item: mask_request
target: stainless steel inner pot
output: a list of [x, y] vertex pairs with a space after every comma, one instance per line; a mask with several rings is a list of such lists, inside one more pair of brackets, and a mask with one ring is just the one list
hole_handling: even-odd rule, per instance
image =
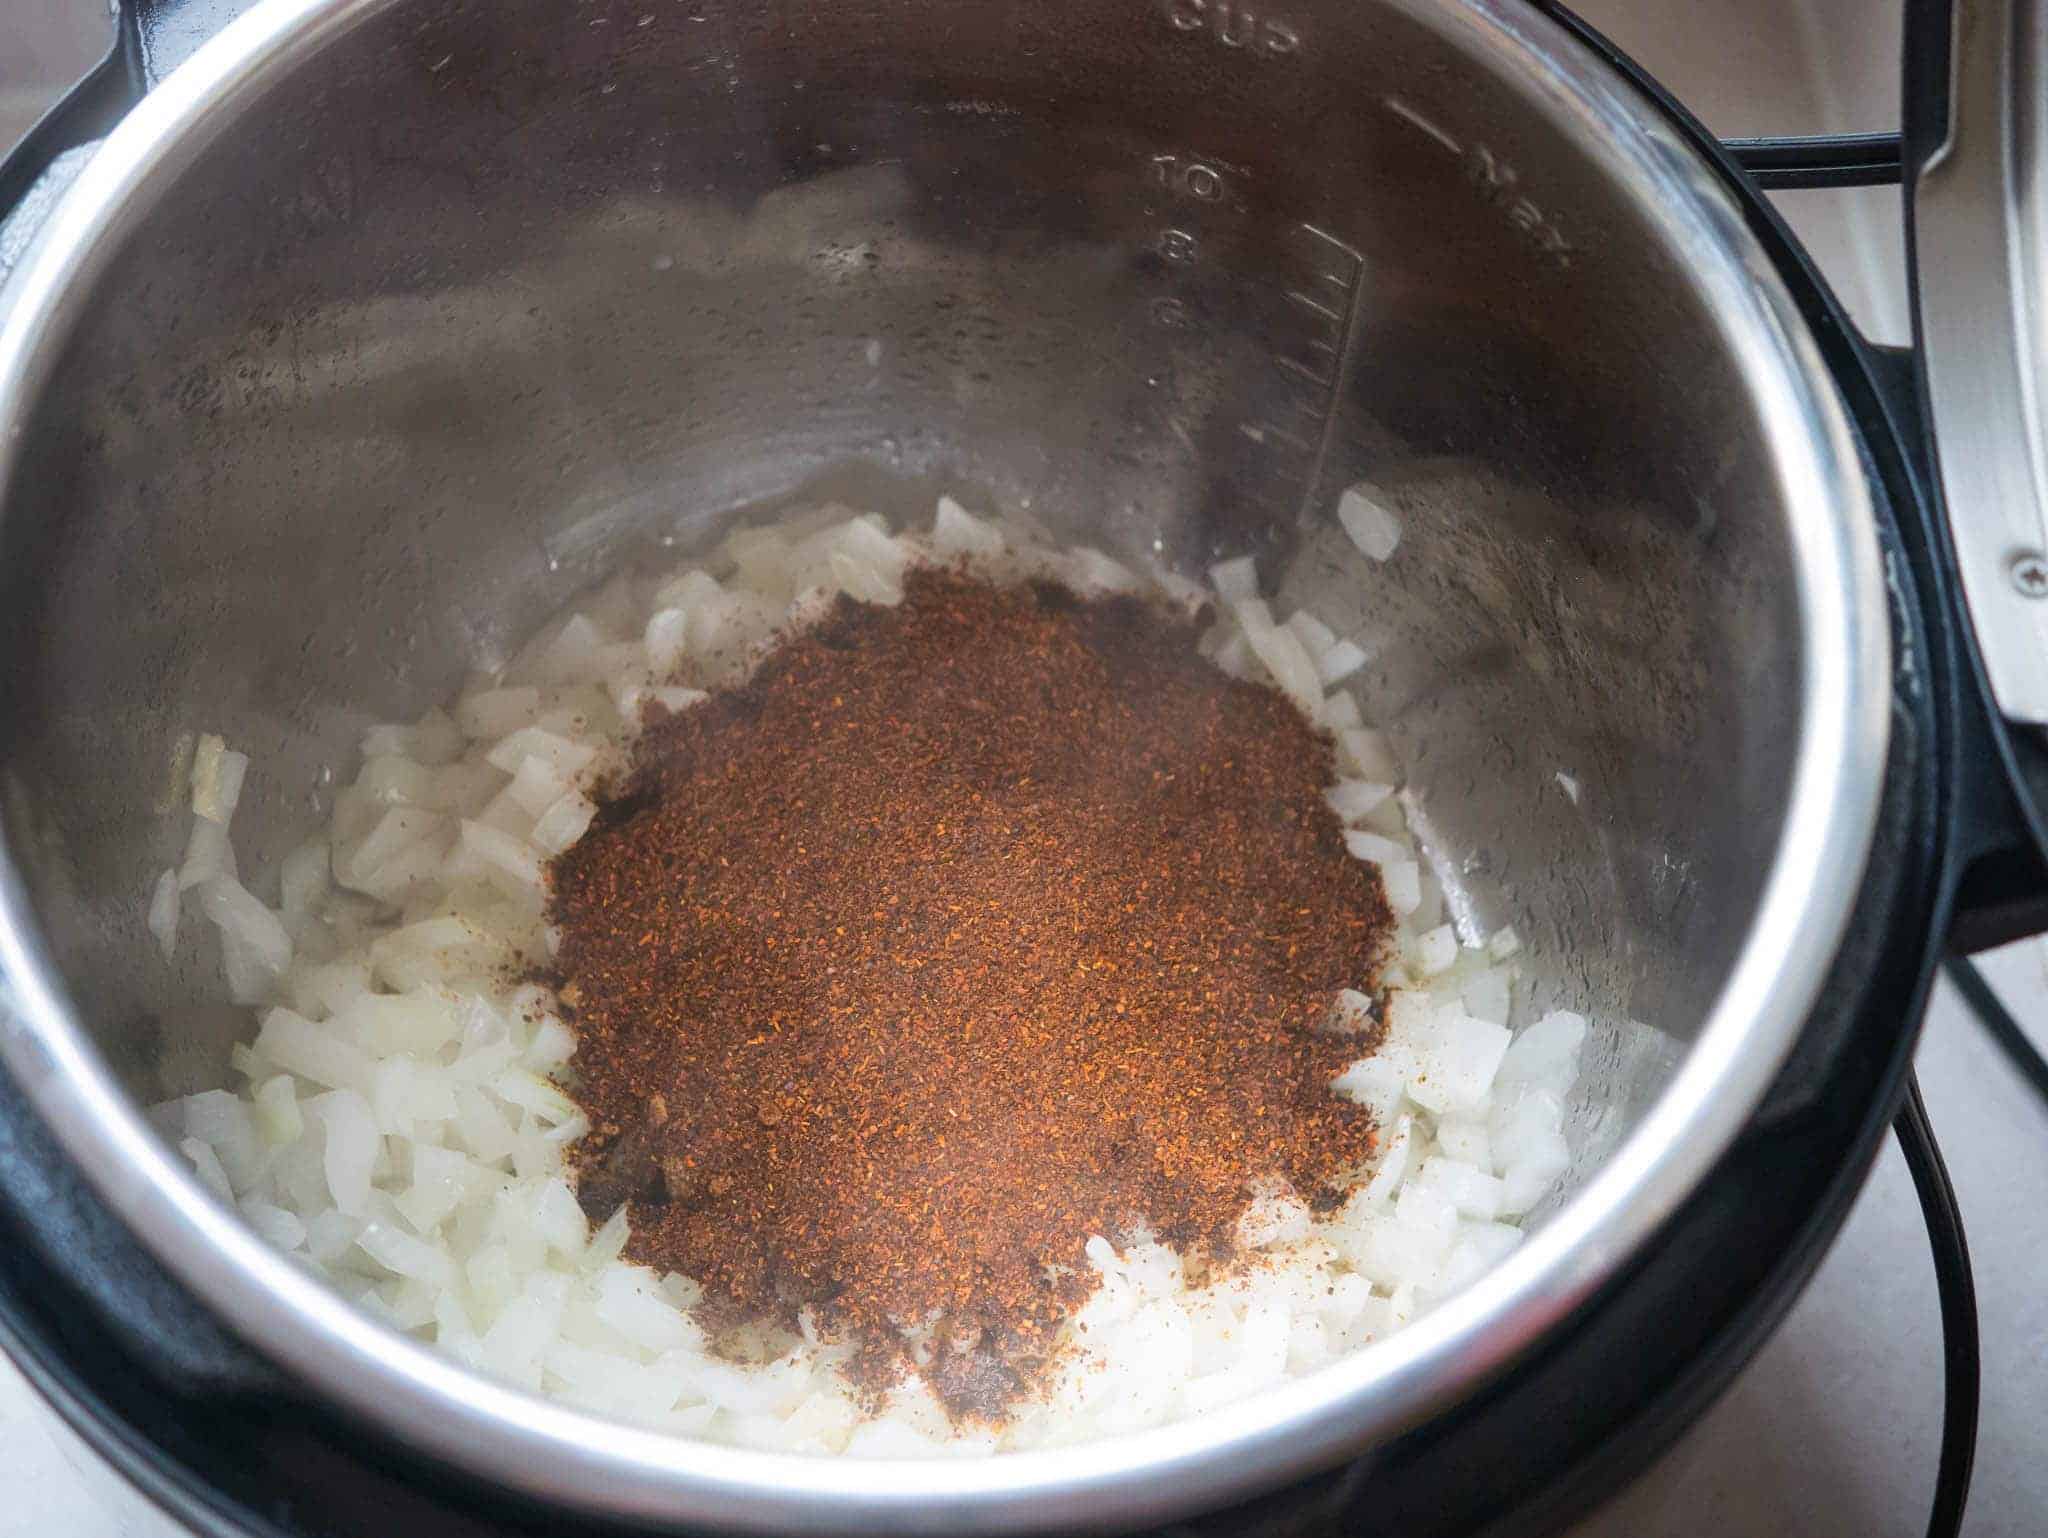
[[[1799, 1029], [1860, 878], [1885, 744], [1888, 640], [1863, 475], [1817, 352], [1725, 192], [1623, 84], [1518, 0], [1081, 0], [995, 7], [941, 0], [264, 0], [149, 98], [98, 152], [11, 286], [0, 342], [0, 582], [6, 1064], [146, 1246], [310, 1389], [454, 1465], [581, 1509], [740, 1528], [992, 1529], [1162, 1519], [1368, 1450], [1512, 1362], [1640, 1246], [1736, 1135]], [[167, 971], [142, 928], [147, 887], [183, 839], [172, 760], [181, 733], [221, 731], [258, 764], [236, 831], [245, 866], [262, 872], [307, 829], [365, 722], [420, 712], [585, 584], [648, 546], [706, 546], [737, 518], [823, 492], [921, 518], [938, 488], [1033, 515], [1056, 533], [1186, 570], [1251, 551], [1277, 605], [1312, 604], [1373, 651], [1361, 692], [1397, 744], [1459, 916], [1522, 933], [1535, 997], [1593, 1013], [1568, 1187], [1500, 1271], [1410, 1329], [1339, 1365], [1198, 1421], [1073, 1450], [940, 1464], [863, 1464], [735, 1452], [613, 1427], [478, 1379], [359, 1316], [216, 1208], [138, 1118], [138, 1104], [222, 1082], [240, 1019], [207, 969]], [[1334, 520], [1339, 491], [1364, 479], [1405, 523], [1396, 559], [1366, 562]]]

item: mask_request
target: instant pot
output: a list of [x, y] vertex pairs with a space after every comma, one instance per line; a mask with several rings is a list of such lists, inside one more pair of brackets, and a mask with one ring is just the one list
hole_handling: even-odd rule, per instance
[[[2029, 0], [1911, 6], [1901, 137], [1723, 146], [1568, 12], [1520, 0], [1093, 0], [999, 8], [920, 0], [261, 0], [254, 6], [136, 1], [113, 54], [0, 166], [0, 572], [6, 616], [0, 758], [0, 1337], [57, 1411], [146, 1494], [199, 1532], [1034, 1531], [1510, 1533], [1553, 1529], [1638, 1470], [1714, 1397], [1780, 1319], [1837, 1231], [1900, 1102], [1938, 960], [2048, 927], [2048, 445], [2037, 397], [2043, 29]], [[825, 494], [909, 515], [941, 487], [1030, 511], [1057, 532], [1185, 570], [1250, 553], [1274, 596], [1336, 618], [1374, 654], [1369, 695], [1405, 759], [1417, 822], [1460, 920], [1522, 932], [1533, 995], [1596, 1013], [1566, 1188], [1499, 1272], [1358, 1358], [1198, 1421], [1084, 1448], [940, 1465], [771, 1458], [614, 1428], [479, 1379], [355, 1314], [212, 1203], [140, 1116], [149, 1101], [220, 1083], [241, 1018], [203, 975], [166, 972], [143, 935], [145, 893], [179, 842], [168, 746], [180, 731], [221, 730], [257, 764], [236, 835], [259, 873], [307, 826], [365, 722], [420, 711], [637, 544], [709, 544], [735, 517]], [[1894, 351], [1861, 340], [1758, 188], [1887, 179], [1906, 186], [1918, 346]], [[1337, 493], [1362, 478], [1403, 518], [1404, 556], [1376, 570], [1331, 534]]]

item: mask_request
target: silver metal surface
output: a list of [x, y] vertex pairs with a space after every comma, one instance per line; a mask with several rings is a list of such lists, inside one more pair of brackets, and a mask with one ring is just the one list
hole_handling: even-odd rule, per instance
[[[149, 1247], [314, 1390], [446, 1461], [578, 1508], [755, 1529], [999, 1529], [1157, 1520], [1365, 1451], [1510, 1363], [1641, 1245], [1736, 1135], [1798, 1030], [1861, 875], [1887, 724], [1885, 614], [1861, 472], [1823, 368], [1735, 207], [1665, 127], [1523, 4], [1303, 3], [1283, 16], [1213, 0], [989, 12], [926, 0], [805, 7], [265, 0], [145, 102], [86, 169], [10, 288], [0, 342], [0, 593], [12, 621], [0, 674], [0, 956], [12, 996], [0, 1050], [77, 1159]], [[1599, 1021], [1574, 1119], [1573, 1187], [1500, 1270], [1413, 1327], [1339, 1365], [1193, 1423], [1061, 1452], [910, 1466], [772, 1457], [627, 1431], [479, 1379], [357, 1314], [213, 1205], [135, 1113], [136, 1101], [221, 1081], [237, 1019], [209, 977], [166, 974], [142, 931], [143, 895], [181, 838], [170, 765], [181, 732], [221, 730], [261, 766], [236, 824], [245, 867], [260, 873], [305, 829], [365, 720], [420, 711], [589, 580], [654, 542], [708, 543], [736, 518], [823, 490], [920, 516], [940, 486], [1038, 518], [1055, 532], [1186, 570], [1249, 550], [1282, 603], [1314, 603], [1374, 653], [1362, 691], [1403, 752], [1421, 825], [1469, 913], [1522, 930], [1537, 997], [1586, 1005]], [[1335, 531], [1336, 492], [1369, 478], [1406, 525], [1396, 560], [1368, 563]]]
[[2048, 605], [2021, 577], [2048, 547], [2048, 324], [2048, 32], [2033, 0], [1956, 0], [1948, 140], [1920, 174], [1914, 193], [1916, 260], [1924, 360], [1934, 418], [1934, 438], [1963, 586], [1996, 702], [2014, 720], [2048, 726]]

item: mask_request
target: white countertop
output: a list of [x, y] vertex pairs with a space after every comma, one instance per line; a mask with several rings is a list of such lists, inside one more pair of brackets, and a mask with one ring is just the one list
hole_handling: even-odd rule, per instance
[[[1715, 1408], [1631, 1489], [1575, 1531], [1574, 1538], [1910, 1538], [1924, 1530], [1939, 1438], [1941, 1385], [1938, 1320], [1928, 1244], [1903, 1161], [1889, 1141], [1839, 1241], [1783, 1326]], [[1971, 1538], [2015, 1538], [2048, 1530], [2048, 1290], [2039, 1279], [2048, 1244], [2048, 1115], [1945, 985], [1934, 1003], [1918, 1062], [1925, 1097], [1965, 1211], [1982, 1316], [1985, 1398], [1967, 1532]], [[1890, 128], [1896, 120], [1897, 0], [1580, 0], [1579, 9], [1610, 31], [1720, 132], [1735, 134]], [[0, 1538], [168, 1538], [173, 1531], [75, 1441], [0, 1358], [0, 1468], [9, 1476], [9, 1499], [0, 1505]], [[1896, 194], [1885, 190], [1793, 195], [1782, 203], [1862, 324], [1879, 340], [1905, 339]], [[2048, 1048], [2048, 949], [2028, 943], [1985, 958], [1985, 969], [2023, 1024]], [[44, 15], [97, 0], [0, 0], [0, 37]], [[0, 98], [20, 83], [0, 59]]]

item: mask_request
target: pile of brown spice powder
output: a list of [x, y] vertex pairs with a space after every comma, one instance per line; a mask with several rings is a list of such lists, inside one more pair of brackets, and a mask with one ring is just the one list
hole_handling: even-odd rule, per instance
[[579, 1192], [595, 1218], [632, 1201], [628, 1258], [697, 1278], [718, 1318], [812, 1315], [859, 1346], [854, 1378], [874, 1390], [908, 1368], [898, 1323], [939, 1321], [928, 1378], [955, 1418], [993, 1421], [1044, 1379], [1056, 1329], [1094, 1285], [1083, 1243], [1144, 1227], [1185, 1251], [1222, 1260], [1252, 1187], [1279, 1176], [1324, 1208], [1372, 1152], [1372, 1119], [1328, 1084], [1367, 1044], [1321, 1030], [1338, 988], [1373, 988], [1392, 923], [1376, 871], [1349, 856], [1323, 793], [1333, 776], [1330, 746], [1277, 691], [1231, 680], [1196, 653], [1197, 623], [1131, 597], [1084, 601], [1053, 585], [1001, 587], [924, 568], [894, 609], [840, 600], [818, 626], [782, 643], [749, 681], [679, 715], [652, 717], [632, 770], [583, 839], [553, 863], [552, 917], [562, 932], [555, 981], [578, 1029], [576, 1095], [594, 1126], [579, 1148]]

